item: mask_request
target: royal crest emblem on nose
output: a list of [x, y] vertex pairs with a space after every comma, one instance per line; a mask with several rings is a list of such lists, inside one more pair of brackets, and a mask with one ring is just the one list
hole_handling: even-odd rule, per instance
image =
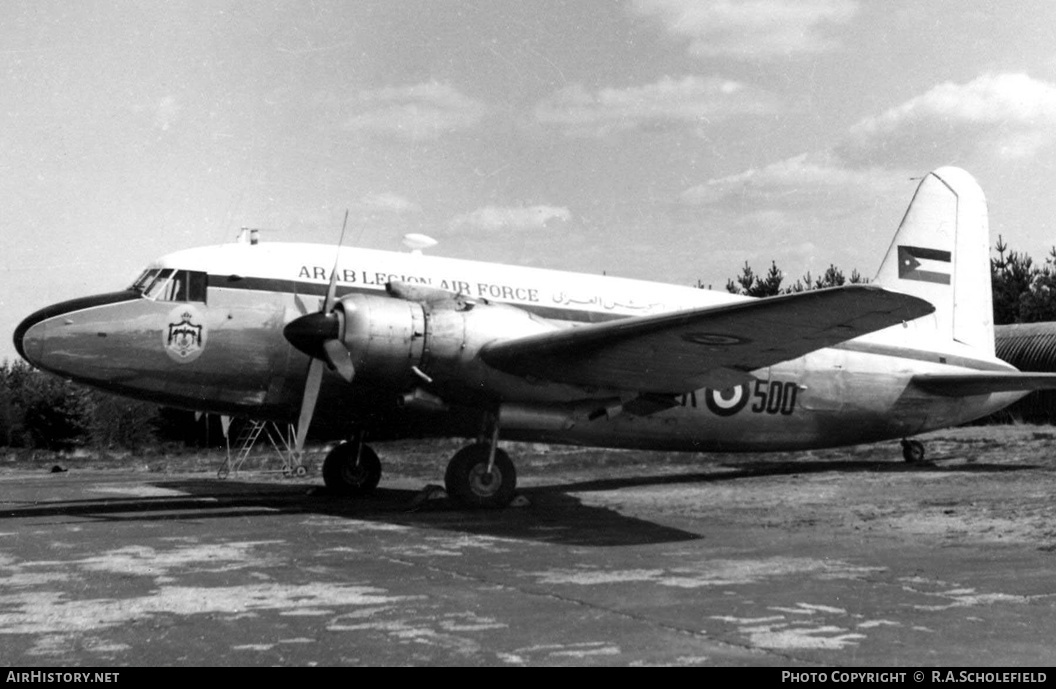
[[163, 345], [170, 358], [179, 363], [188, 363], [198, 358], [204, 349], [206, 342], [206, 331], [204, 319], [197, 309], [188, 305], [181, 305], [170, 312], [167, 321], [167, 326], [163, 331]]

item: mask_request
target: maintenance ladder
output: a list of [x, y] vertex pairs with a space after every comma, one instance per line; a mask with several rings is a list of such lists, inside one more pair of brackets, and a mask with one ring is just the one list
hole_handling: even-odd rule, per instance
[[232, 458], [232, 449], [229, 437], [225, 436], [227, 440], [227, 456], [223, 465], [218, 469], [217, 476], [222, 479], [232, 474], [237, 475], [239, 470], [248, 458], [261, 435], [265, 436], [283, 464], [282, 472], [284, 476], [304, 476], [307, 472], [300, 453], [295, 450], [295, 428], [293, 424], [288, 424], [287, 433], [283, 433], [278, 423], [271, 421], [250, 420], [243, 425], [235, 442], [237, 452], [236, 456]]

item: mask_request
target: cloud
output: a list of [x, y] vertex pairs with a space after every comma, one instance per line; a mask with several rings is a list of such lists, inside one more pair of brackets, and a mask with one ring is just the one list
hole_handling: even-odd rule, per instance
[[175, 97], [170, 94], [151, 102], [131, 104], [129, 110], [137, 116], [147, 116], [152, 117], [152, 125], [155, 129], [168, 132], [180, 117], [183, 108]]
[[345, 120], [344, 127], [350, 131], [417, 141], [435, 139], [445, 134], [471, 128], [478, 124], [487, 113], [487, 105], [461, 93], [452, 86], [434, 81], [405, 87], [390, 87], [360, 92], [354, 102], [359, 111]]
[[542, 205], [524, 207], [504, 207], [488, 206], [454, 217], [449, 224], [449, 230], [456, 231], [465, 229], [492, 232], [507, 230], [534, 230], [550, 227], [556, 222], [567, 222], [572, 218], [571, 213], [567, 208]]
[[592, 93], [577, 84], [561, 89], [539, 103], [535, 111], [536, 120], [542, 124], [560, 126], [570, 135], [599, 137], [636, 128], [707, 123], [714, 119], [725, 119], [733, 116], [774, 112], [778, 109], [776, 98], [767, 93], [730, 80], [714, 77], [687, 76], [680, 79], [665, 77], [652, 84], [621, 89], [604, 88]]
[[892, 174], [888, 171], [872, 168], [855, 170], [847, 167], [841, 160], [828, 154], [804, 154], [768, 165], [725, 177], [713, 179], [681, 192], [680, 201], [690, 205], [735, 205], [755, 208], [780, 205], [794, 198], [797, 205], [803, 202], [808, 196], [832, 198], [849, 190], [856, 195], [863, 191], [870, 197], [889, 188]]
[[822, 213], [848, 212], [866, 199], [876, 199], [901, 188], [909, 175], [917, 176], [944, 164], [983, 164], [1003, 160], [1027, 158], [1056, 141], [1056, 86], [1021, 74], [983, 75], [966, 84], [944, 83], [877, 116], [864, 119], [850, 127], [830, 150], [807, 153], [759, 168], [711, 180], [683, 191], [679, 199], [685, 204], [695, 206], [739, 207], [753, 210], [817, 206]]
[[1029, 158], [1056, 140], [1056, 85], [1033, 79], [1024, 74], [990, 74], [981, 76], [966, 84], [944, 83], [878, 116], [865, 119], [854, 125], [836, 151], [849, 164], [903, 162], [925, 159], [940, 162], [956, 161], [982, 156], [1007, 160]]
[[810, 271], [818, 273], [840, 253], [841, 268], [847, 271], [857, 267], [867, 273], [871, 270], [904, 209], [913, 185], [908, 171], [875, 167], [853, 169], [829, 152], [805, 154], [733, 175], [714, 179], [685, 190], [680, 197], [685, 212], [692, 215], [687, 225], [722, 229], [721, 247], [738, 250], [741, 260], [749, 260], [757, 270], [765, 269], [772, 259], [792, 277]]
[[779, 248], [792, 237], [810, 237], [819, 251], [808, 260], [834, 254], [832, 247], [839, 246], [852, 260], [851, 266], [868, 266], [897, 223], [918, 177], [932, 169], [950, 163], [973, 168], [1029, 158], [1056, 141], [1056, 85], [1018, 74], [983, 75], [965, 84], [944, 83], [877, 116], [863, 119], [847, 129], [831, 149], [806, 153], [732, 175], [714, 178], [681, 192], [680, 201], [697, 225], [725, 228], [728, 246], [745, 237], [761, 240], [772, 257], [793, 259], [791, 247]]
[[420, 211], [419, 205], [399, 195], [392, 193], [368, 193], [359, 199], [356, 204], [358, 210], [370, 212], [387, 212], [399, 214]]
[[839, 44], [823, 33], [823, 26], [849, 22], [857, 12], [858, 4], [853, 0], [748, 0], [737, 2], [729, 0], [632, 0], [631, 11], [639, 16], [658, 17], [670, 34], [690, 39], [689, 53], [699, 57], [732, 56], [742, 58], [771, 58], [796, 54], [811, 54], [830, 50]]
[[853, 256], [862, 250], [861, 241], [871, 232], [893, 221], [893, 216], [900, 208], [889, 199], [900, 199], [910, 191], [911, 170], [875, 167], [853, 169], [829, 153], [802, 155], [730, 176], [713, 179], [683, 191], [679, 200], [688, 208], [693, 208], [698, 222], [710, 227], [723, 227], [734, 236], [755, 236], [755, 244], [784, 244], [794, 237], [813, 237], [817, 247], [825, 251], [856, 236], [859, 240], [845, 247]]
[[182, 108], [173, 96], [166, 96], [159, 101], [155, 111], [154, 126], [163, 131], [168, 131], [179, 115]]

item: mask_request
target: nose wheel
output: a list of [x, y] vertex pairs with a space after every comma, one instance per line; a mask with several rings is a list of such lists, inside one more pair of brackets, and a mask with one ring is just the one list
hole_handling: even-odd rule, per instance
[[342, 443], [329, 452], [324, 461], [322, 473], [325, 485], [332, 492], [344, 495], [359, 495], [371, 492], [377, 487], [381, 476], [381, 465], [379, 457], [371, 447], [360, 442], [354, 441]]
[[925, 448], [922, 442], [915, 440], [903, 439], [901, 442], [903, 456], [906, 462], [910, 464], [922, 462], [925, 456]]

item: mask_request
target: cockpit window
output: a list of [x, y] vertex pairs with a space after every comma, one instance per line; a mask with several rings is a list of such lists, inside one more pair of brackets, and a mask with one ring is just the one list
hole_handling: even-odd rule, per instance
[[132, 289], [140, 292], [144, 297], [158, 301], [175, 302], [206, 302], [208, 280], [206, 272], [171, 269], [147, 269], [133, 285]]
[[134, 282], [131, 286], [130, 289], [143, 293], [145, 289], [161, 270], [154, 267], [154, 269], [146, 269]]
[[170, 278], [159, 295], [157, 300], [164, 301], [188, 301], [187, 296], [187, 283], [185, 271], [176, 271]]
[[158, 299], [161, 295], [167, 283], [175, 271], [172, 269], [164, 269], [159, 271], [155, 278], [144, 288], [144, 296], [150, 299]]
[[206, 302], [208, 282], [208, 277], [207, 273], [199, 271], [186, 271], [187, 279], [187, 301]]

